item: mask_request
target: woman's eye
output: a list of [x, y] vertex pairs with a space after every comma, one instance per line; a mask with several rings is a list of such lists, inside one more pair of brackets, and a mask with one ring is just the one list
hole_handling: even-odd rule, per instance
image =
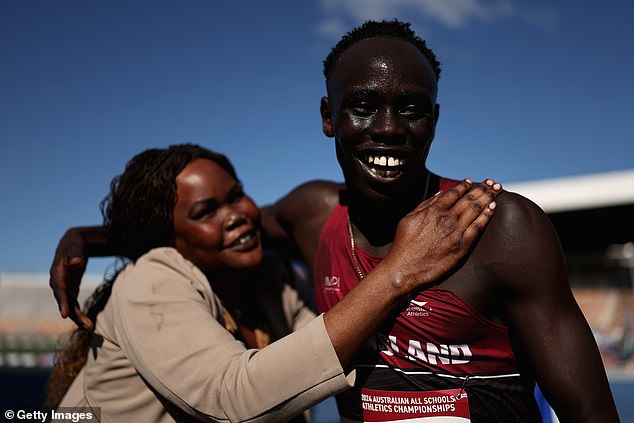
[[244, 190], [243, 187], [242, 183], [237, 183], [229, 193], [228, 197], [227, 198], [227, 202], [232, 203], [236, 203], [242, 200], [245, 196], [246, 195]]
[[192, 219], [195, 220], [202, 220], [202, 219], [215, 216], [217, 211], [217, 208], [213, 207], [207, 207], [196, 210], [196, 212], [192, 214]]
[[230, 200], [231, 203], [236, 203], [242, 200], [245, 196], [245, 195], [244, 191], [240, 190], [233, 193], [229, 200]]
[[202, 212], [194, 216], [194, 220], [201, 220], [206, 218], [215, 216], [215, 211], [211, 211], [212, 210], [208, 211]]

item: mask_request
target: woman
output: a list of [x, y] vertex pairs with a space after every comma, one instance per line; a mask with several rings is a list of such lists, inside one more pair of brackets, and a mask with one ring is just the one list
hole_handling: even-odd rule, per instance
[[[59, 359], [59, 369], [82, 367], [59, 406], [100, 408], [103, 421], [145, 421], [160, 422], [193, 420], [220, 421], [287, 421], [316, 403], [353, 385], [354, 373], [344, 371], [356, 350], [378, 326], [411, 292], [437, 280], [455, 264], [431, 267], [416, 265], [426, 258], [399, 253], [408, 242], [406, 235], [396, 239], [391, 252], [383, 261], [391, 270], [389, 276], [380, 265], [328, 313], [315, 318], [285, 282], [276, 266], [264, 258], [259, 236], [259, 210], [245, 194], [229, 161], [223, 156], [192, 144], [145, 151], [132, 159], [121, 176], [113, 180], [110, 193], [101, 206], [110, 239], [131, 263], [93, 300], [92, 314], [102, 307], [91, 337], [83, 336], [84, 352]], [[493, 204], [487, 190], [472, 190], [468, 202], [480, 202], [482, 212], [474, 213], [472, 207], [453, 208], [466, 250], [493, 214]], [[424, 203], [403, 225], [415, 224], [441, 209], [448, 213], [472, 184], [468, 181], [455, 188], [454, 195], [439, 195]], [[52, 376], [51, 392], [61, 392], [59, 375]], [[86, 357], [86, 364], [75, 363], [77, 357]], [[432, 230], [429, 237], [439, 237]], [[456, 246], [447, 245], [448, 252]]]

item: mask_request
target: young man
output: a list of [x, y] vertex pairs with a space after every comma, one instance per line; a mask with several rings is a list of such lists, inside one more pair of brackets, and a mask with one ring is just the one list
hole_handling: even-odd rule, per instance
[[[600, 357], [589, 328], [570, 291], [559, 242], [546, 216], [538, 207], [519, 195], [502, 193], [496, 215], [467, 259], [438, 285], [419, 294], [360, 351], [356, 363], [358, 385], [337, 398], [342, 419], [356, 421], [372, 418], [390, 421], [413, 417], [419, 409], [432, 416], [434, 408], [417, 409], [409, 391], [422, 391], [437, 410], [458, 408], [460, 401], [442, 400], [465, 392], [472, 421], [537, 421], [538, 416], [533, 397], [534, 380], [538, 381], [561, 421], [614, 421], [618, 419]], [[452, 184], [426, 170], [425, 161], [434, 136], [440, 106], [436, 103], [439, 68], [433, 53], [402, 22], [370, 22], [344, 36], [324, 62], [328, 96], [321, 100], [323, 132], [335, 141], [337, 156], [345, 178], [345, 187], [318, 181], [302, 185], [263, 213], [267, 235], [293, 239], [313, 270], [318, 311], [324, 312], [334, 305], [381, 260], [398, 234], [396, 224], [422, 200]]]
[[[537, 380], [561, 421], [588, 422], [619, 421], [596, 344], [569, 288], [565, 265], [557, 238], [545, 214], [531, 202], [510, 192], [498, 196], [496, 215], [463, 262], [434, 286], [411, 298], [394, 318], [372, 337], [353, 363], [357, 373], [356, 387], [336, 398], [342, 421], [390, 421], [438, 416], [450, 416], [484, 422], [536, 421], [540, 420], [532, 393]], [[262, 226], [269, 240], [280, 245], [293, 244], [313, 270], [318, 310], [327, 311], [379, 263], [406, 226], [410, 238], [417, 226], [436, 229], [436, 236], [409, 243], [409, 251], [423, 247], [433, 250], [451, 230], [447, 215], [435, 214], [433, 219], [417, 219], [422, 201], [456, 184], [429, 172], [424, 165], [434, 134], [440, 108], [436, 102], [439, 65], [430, 49], [402, 22], [368, 22], [344, 36], [324, 62], [328, 96], [321, 100], [323, 132], [335, 141], [337, 157], [344, 174], [345, 185], [321, 181], [306, 183], [263, 211]], [[60, 272], [64, 257], [80, 256], [67, 247], [53, 265], [52, 276]], [[51, 282], [59, 300], [62, 284], [56, 275]], [[434, 266], [437, 257], [418, 266]], [[415, 224], [397, 226], [403, 219]]]

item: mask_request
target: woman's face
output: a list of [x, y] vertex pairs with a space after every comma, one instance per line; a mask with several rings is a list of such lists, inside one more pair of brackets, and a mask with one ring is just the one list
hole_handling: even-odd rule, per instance
[[207, 159], [196, 159], [187, 165], [176, 178], [177, 196], [173, 214], [175, 237], [175, 248], [185, 257], [207, 274], [211, 274], [219, 270], [234, 269], [246, 269], [258, 265], [262, 258], [262, 250], [259, 233], [259, 211], [255, 204], [243, 191], [241, 184], [215, 162]]

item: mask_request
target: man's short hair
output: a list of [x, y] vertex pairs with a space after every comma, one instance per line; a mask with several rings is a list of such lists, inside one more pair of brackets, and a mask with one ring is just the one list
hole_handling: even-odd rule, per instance
[[390, 21], [384, 20], [379, 21], [369, 20], [345, 34], [334, 47], [323, 62], [323, 72], [328, 84], [334, 68], [344, 51], [360, 41], [373, 38], [393, 38], [398, 39], [412, 43], [427, 59], [432, 67], [437, 81], [440, 76], [440, 64], [432, 50], [428, 48], [425, 41], [416, 35], [414, 31], [410, 29], [410, 23], [400, 21], [396, 19]]

